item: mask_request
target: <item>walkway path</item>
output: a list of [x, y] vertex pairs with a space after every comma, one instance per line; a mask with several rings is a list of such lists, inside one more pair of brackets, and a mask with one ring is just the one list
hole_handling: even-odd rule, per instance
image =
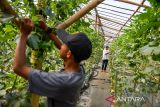
[[80, 101], [78, 107], [111, 107], [110, 102], [109, 102], [105, 100], [107, 97], [111, 96], [110, 93], [110, 81], [108, 73], [102, 72], [101, 73], [100, 69], [97, 69], [98, 73], [99, 72], [97, 76], [93, 78], [90, 82], [90, 86], [83, 94], [80, 99]]

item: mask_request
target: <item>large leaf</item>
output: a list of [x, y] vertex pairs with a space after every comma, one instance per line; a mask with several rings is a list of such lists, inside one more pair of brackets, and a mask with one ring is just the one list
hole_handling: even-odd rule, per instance
[[56, 15], [52, 13], [52, 9], [51, 8], [47, 6], [44, 11], [44, 13], [50, 17], [52, 17]]
[[160, 61], [160, 54], [155, 55], [154, 53], [152, 56], [152, 59], [155, 61]]
[[140, 53], [143, 55], [151, 55], [154, 49], [154, 47], [150, 47], [147, 45], [141, 48], [140, 49]]
[[151, 67], [146, 67], [144, 71], [147, 73], [152, 73], [150, 72], [154, 71], [155, 67], [149, 66]]
[[4, 88], [4, 85], [0, 83], [0, 90]]
[[143, 55], [150, 55], [155, 54], [156, 55], [160, 54], [160, 47], [151, 47], [148, 45], [145, 46], [141, 48], [140, 49], [140, 53]]
[[0, 97], [5, 95], [6, 94], [6, 90], [0, 90]]
[[160, 54], [160, 47], [155, 47], [153, 50], [153, 54], [157, 55]]
[[39, 46], [40, 42], [39, 37], [35, 35], [32, 35], [28, 38], [27, 42], [28, 46], [33, 49], [39, 49], [40, 47]]

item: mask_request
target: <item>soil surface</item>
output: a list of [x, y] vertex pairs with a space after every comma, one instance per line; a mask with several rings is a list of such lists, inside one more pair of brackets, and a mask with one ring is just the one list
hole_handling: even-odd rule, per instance
[[90, 87], [81, 95], [80, 100], [78, 106], [79, 107], [111, 107], [111, 103], [108, 101], [106, 101], [106, 97], [107, 98], [111, 96], [110, 91], [110, 80], [109, 76], [107, 72], [101, 72], [101, 70], [99, 69], [95, 70], [98, 72], [98, 75], [94, 77], [93, 78], [90, 82]]

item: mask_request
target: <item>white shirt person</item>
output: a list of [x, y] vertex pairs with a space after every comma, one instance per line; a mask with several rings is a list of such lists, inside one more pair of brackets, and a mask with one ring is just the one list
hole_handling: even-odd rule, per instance
[[106, 72], [106, 69], [108, 64], [109, 54], [109, 47], [107, 45], [105, 49], [104, 47], [102, 59], [102, 73], [103, 71]]

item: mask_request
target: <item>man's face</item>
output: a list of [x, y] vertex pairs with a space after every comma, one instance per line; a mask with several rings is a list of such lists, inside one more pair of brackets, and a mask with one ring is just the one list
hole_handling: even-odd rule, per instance
[[106, 47], [106, 50], [110, 49], [108, 48], [110, 47]]
[[71, 53], [67, 45], [65, 44], [64, 43], [61, 47], [60, 52], [60, 57], [65, 60], [65, 59], [69, 58]]

